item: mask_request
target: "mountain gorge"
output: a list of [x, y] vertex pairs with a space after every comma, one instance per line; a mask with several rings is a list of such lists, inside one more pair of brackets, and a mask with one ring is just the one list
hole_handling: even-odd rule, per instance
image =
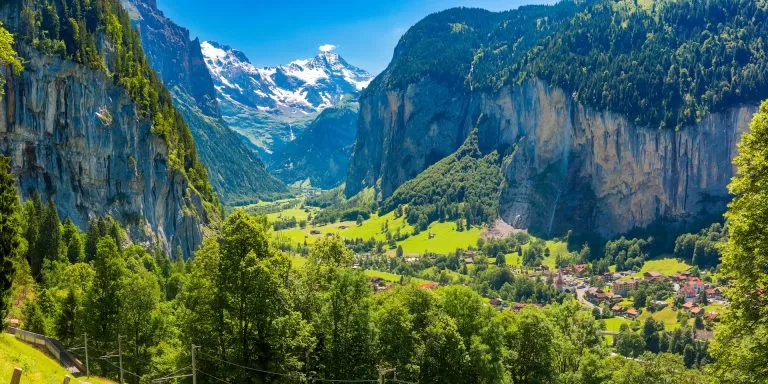
[[140, 34], [143, 46], [150, 64], [171, 92], [176, 106], [182, 113], [192, 132], [201, 158], [208, 168], [210, 181], [226, 205], [287, 193], [285, 185], [266, 172], [264, 164], [258, 156], [222, 118], [213, 81], [204, 60], [199, 40], [190, 40], [189, 31], [164, 16], [153, 0], [124, 0], [123, 2]]
[[272, 161], [268, 169], [277, 177], [289, 184], [301, 181], [308, 180], [312, 186], [324, 189], [332, 189], [345, 181], [348, 164], [355, 138], [359, 105], [353, 98], [349, 97], [335, 105], [324, 109], [295, 140], [289, 142], [272, 157]]
[[264, 68], [255, 67], [243, 53], [231, 47], [207, 40], [201, 44], [206, 63], [212, 75], [224, 119], [241, 134], [267, 159], [274, 153], [280, 151], [285, 144], [297, 138], [313, 119], [323, 110], [341, 102], [345, 95], [356, 94], [366, 87], [372, 78], [370, 74], [349, 64], [329, 47], [322, 47], [321, 53], [310, 59], [296, 60], [286, 65]]
[[[759, 36], [765, 34], [767, 11], [750, 1], [717, 1], [669, 1], [638, 4], [630, 1], [561, 2], [553, 6], [527, 6], [513, 11], [497, 13], [471, 9], [454, 9], [431, 15], [413, 27], [401, 38], [389, 67], [361, 94], [358, 133], [346, 185], [348, 196], [375, 185], [382, 199], [394, 195], [401, 185], [459, 148], [473, 129], [478, 129], [479, 148], [485, 153], [499, 151], [503, 176], [498, 214], [513, 226], [548, 236], [563, 235], [571, 228], [608, 237], [657, 223], [689, 223], [722, 213], [729, 198], [726, 186], [734, 171], [732, 163], [738, 140], [768, 89], [760, 58], [768, 48]], [[738, 41], [729, 40], [735, 32], [743, 37]], [[632, 62], [633, 72], [622, 71]]]
[[[105, 2], [99, 6], [78, 3], [80, 12], [76, 14], [59, 2], [45, 5], [25, 0], [14, 0], [0, 5], [0, 20], [16, 35], [20, 52], [26, 63], [24, 72], [17, 76], [5, 67], [6, 86], [0, 109], [0, 152], [11, 157], [11, 169], [18, 179], [20, 192], [25, 199], [35, 194], [54, 201], [61, 217], [68, 217], [83, 229], [91, 219], [108, 213], [126, 225], [134, 240], [160, 243], [168, 253], [179, 247], [184, 256], [190, 256], [202, 241], [204, 231], [220, 219], [218, 201], [208, 181], [205, 167], [199, 162], [189, 128], [170, 103], [170, 96], [146, 64], [142, 49], [124, 11], [116, 1]], [[55, 22], [39, 23], [44, 12], [47, 21], [69, 20], [69, 26], [76, 25], [78, 33]]]

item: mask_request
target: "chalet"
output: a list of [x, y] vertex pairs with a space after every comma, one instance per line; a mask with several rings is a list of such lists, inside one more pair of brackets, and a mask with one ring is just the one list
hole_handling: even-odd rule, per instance
[[701, 307], [695, 307], [690, 309], [690, 313], [696, 316], [698, 316], [702, 314], [703, 310]]
[[689, 311], [695, 307], [696, 307], [696, 304], [692, 302], [686, 302], [682, 307], [683, 310]]
[[625, 311], [625, 308], [619, 305], [613, 305], [615, 306], [611, 307], [611, 311], [615, 313], [621, 313]]
[[316, 229], [312, 229], [310, 232], [311, 235], [320, 235], [321, 233], [321, 231]]
[[697, 277], [692, 277], [688, 279], [687, 286], [692, 288], [695, 289], [697, 295], [700, 292], [705, 289], [705, 285], [703, 281]]
[[658, 272], [652, 271], [648, 271], [650, 272], [645, 272], [644, 277], [646, 281], [652, 282], [657, 281], [661, 281], [665, 279], [664, 275]]
[[513, 306], [513, 308], [514, 312], [518, 312], [527, 306], [523, 303], [515, 303]]
[[665, 301], [659, 300], [655, 300], [650, 304], [657, 309], [662, 309], [670, 305], [669, 304], [669, 303]]
[[489, 300], [489, 303], [495, 307], [499, 307], [502, 306], [502, 300], [498, 298], [493, 298]]
[[630, 317], [634, 318], [638, 316], [639, 314], [637, 310], [633, 308], [627, 311], [627, 315]]
[[594, 304], [597, 304], [603, 301], [611, 299], [615, 296], [611, 293], [605, 293], [602, 289], [591, 287], [586, 290], [585, 295], [586, 299]]
[[474, 259], [471, 257], [466, 257], [468, 258], [464, 258], [463, 260], [465, 264], [470, 264], [474, 263]]
[[677, 293], [677, 296], [680, 297], [684, 298], [687, 302], [692, 302], [696, 301], [697, 297], [697, 291], [692, 287], [685, 285], [687, 286], [681, 286]]
[[577, 276], [580, 277], [586, 272], [586, 265], [582, 264], [576, 264], [578, 265], [574, 265], [572, 268], [573, 273]]
[[687, 281], [687, 276], [679, 273], [672, 276], [671, 275], [671, 280], [677, 282], [682, 282]]
[[639, 282], [639, 280], [635, 278], [632, 278], [628, 280], [620, 280], [614, 281], [612, 287], [612, 291], [617, 294], [624, 296], [627, 296], [631, 291], [636, 289]]
[[439, 285], [438, 283], [430, 282], [429, 283], [425, 283], [420, 285], [420, 288], [424, 289], [428, 289], [431, 290], [436, 289]]
[[718, 314], [718, 313], [713, 311], [705, 314], [704, 317], [707, 321], [714, 322], [719, 321]]

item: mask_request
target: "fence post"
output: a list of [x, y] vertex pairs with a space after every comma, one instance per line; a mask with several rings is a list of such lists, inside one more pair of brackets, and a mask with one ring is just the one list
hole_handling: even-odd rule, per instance
[[70, 382], [70, 377], [69, 375], [65, 375], [64, 379], [63, 384], [69, 384]]
[[10, 384], [19, 384], [20, 382], [22, 371], [22, 369], [17, 367], [14, 371], [12, 376]]

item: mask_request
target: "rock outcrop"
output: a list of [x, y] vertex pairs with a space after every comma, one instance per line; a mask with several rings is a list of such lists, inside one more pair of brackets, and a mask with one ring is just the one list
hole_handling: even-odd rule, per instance
[[757, 105], [736, 106], [721, 113], [707, 115], [698, 124], [676, 131], [637, 127], [621, 115], [594, 110], [577, 103], [562, 90], [535, 79], [494, 91], [481, 90], [458, 92], [436, 80], [426, 78], [401, 90], [369, 92], [361, 99], [357, 138], [347, 181], [347, 194], [353, 194], [368, 186], [378, 186], [382, 197], [390, 196], [397, 187], [458, 148], [473, 128], [478, 128], [481, 149], [485, 152], [497, 150], [504, 155], [502, 167], [505, 178], [500, 200], [500, 216], [517, 228], [524, 228], [543, 235], [561, 235], [571, 229], [609, 237], [659, 222], [692, 221], [705, 216], [722, 213], [730, 197], [726, 187], [734, 171], [732, 161], [740, 135], [746, 130]]
[[89, 218], [109, 213], [127, 226], [133, 240], [142, 241], [159, 241], [170, 255], [173, 248], [180, 247], [185, 256], [190, 256], [201, 242], [205, 223], [209, 221], [201, 198], [189, 185], [185, 176], [169, 166], [168, 147], [162, 138], [152, 133], [150, 121], [139, 116], [131, 98], [123, 88], [116, 86], [106, 74], [53, 56], [44, 56], [32, 50], [24, 50], [25, 70], [18, 78], [7, 73], [6, 91], [0, 104], [0, 153], [12, 157], [12, 172], [17, 176], [20, 190], [25, 199], [37, 192], [43, 200], [53, 199], [62, 218], [69, 217], [81, 228], [86, 228]]

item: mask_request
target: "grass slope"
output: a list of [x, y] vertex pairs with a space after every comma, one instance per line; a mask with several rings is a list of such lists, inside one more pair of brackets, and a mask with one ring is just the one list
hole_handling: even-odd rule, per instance
[[[2, 334], [0, 337], [0, 382], [5, 383], [9, 383], [15, 367], [19, 367], [23, 369], [21, 381], [24, 384], [59, 384], [63, 382], [64, 376], [70, 373], [59, 365], [55, 360], [45, 353], [29, 345], [18, 340], [13, 336], [9, 334]], [[114, 382], [103, 378], [93, 377], [81, 377], [77, 380], [85, 381], [95, 384], [114, 384]], [[71, 382], [77, 382], [76, 379]]]
[[[482, 232], [482, 228], [474, 227], [467, 230], [460, 232], [456, 230], [456, 224], [452, 222], [435, 222], [429, 225], [428, 229], [406, 239], [398, 243], [403, 247], [404, 252], [409, 253], [418, 253], [431, 252], [441, 254], [448, 254], [454, 252], [457, 248], [466, 249], [470, 246], [476, 246], [478, 240]], [[432, 238], [429, 237], [432, 233]]]

